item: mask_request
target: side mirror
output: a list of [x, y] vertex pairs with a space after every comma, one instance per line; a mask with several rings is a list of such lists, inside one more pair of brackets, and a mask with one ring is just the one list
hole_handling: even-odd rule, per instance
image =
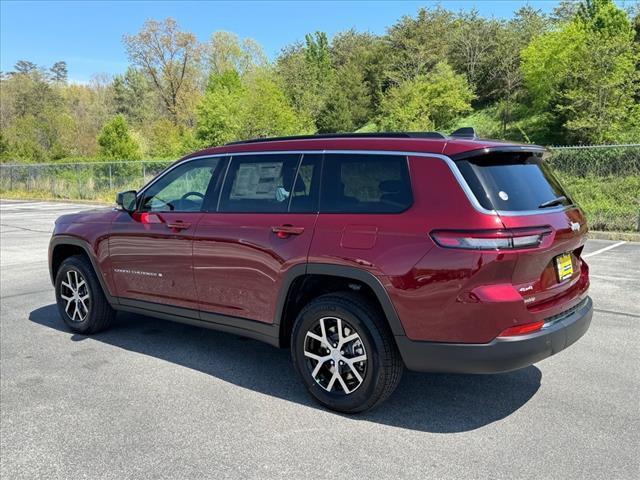
[[137, 193], [134, 189], [129, 191], [121, 192], [117, 194], [116, 199], [116, 204], [123, 210], [130, 213], [135, 211], [136, 207], [137, 197]]

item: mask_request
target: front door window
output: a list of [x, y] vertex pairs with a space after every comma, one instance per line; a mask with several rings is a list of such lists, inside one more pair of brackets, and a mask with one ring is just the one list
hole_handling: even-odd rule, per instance
[[205, 210], [207, 193], [212, 184], [212, 179], [220, 161], [219, 157], [199, 160], [191, 161], [177, 167], [162, 177], [144, 192], [140, 205], [140, 210], [150, 212], [197, 212]]

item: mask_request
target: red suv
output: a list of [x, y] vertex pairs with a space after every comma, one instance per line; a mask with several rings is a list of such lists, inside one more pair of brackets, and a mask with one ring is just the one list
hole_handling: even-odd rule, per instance
[[587, 263], [581, 257], [587, 229], [585, 218], [545, 163], [543, 147], [483, 140], [464, 130], [448, 137], [435, 133], [353, 134], [252, 140], [199, 151], [173, 164], [140, 190], [118, 194], [118, 207], [63, 216], [57, 220], [49, 251], [51, 273], [61, 317], [72, 330], [89, 335], [108, 327], [116, 311], [134, 312], [243, 335], [281, 347], [291, 347], [293, 363], [311, 394], [327, 407], [344, 412], [358, 412], [376, 406], [394, 391], [405, 367], [414, 371], [477, 373], [503, 372], [528, 366], [568, 347], [587, 331], [592, 315]]

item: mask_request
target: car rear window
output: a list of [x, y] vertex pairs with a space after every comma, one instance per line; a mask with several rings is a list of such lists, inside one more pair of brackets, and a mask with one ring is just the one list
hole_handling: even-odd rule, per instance
[[490, 210], [521, 211], [543, 209], [545, 204], [552, 203], [548, 208], [572, 204], [571, 199], [546, 163], [542, 159], [542, 154], [527, 152], [499, 152], [479, 156], [457, 161], [458, 167], [478, 201], [483, 207]]

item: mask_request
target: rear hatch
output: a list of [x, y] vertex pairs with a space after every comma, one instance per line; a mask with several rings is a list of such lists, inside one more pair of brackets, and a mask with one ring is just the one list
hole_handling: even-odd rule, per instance
[[588, 284], [588, 268], [580, 256], [586, 239], [587, 223], [582, 211], [577, 207], [543, 158], [543, 150], [518, 151], [498, 151], [484, 150], [478, 155], [473, 152], [468, 156], [455, 160], [458, 167], [481, 206], [498, 214], [505, 229], [540, 229], [548, 232], [539, 247], [519, 250], [512, 282], [523, 297], [530, 311], [544, 311], [570, 308], [581, 300]]

